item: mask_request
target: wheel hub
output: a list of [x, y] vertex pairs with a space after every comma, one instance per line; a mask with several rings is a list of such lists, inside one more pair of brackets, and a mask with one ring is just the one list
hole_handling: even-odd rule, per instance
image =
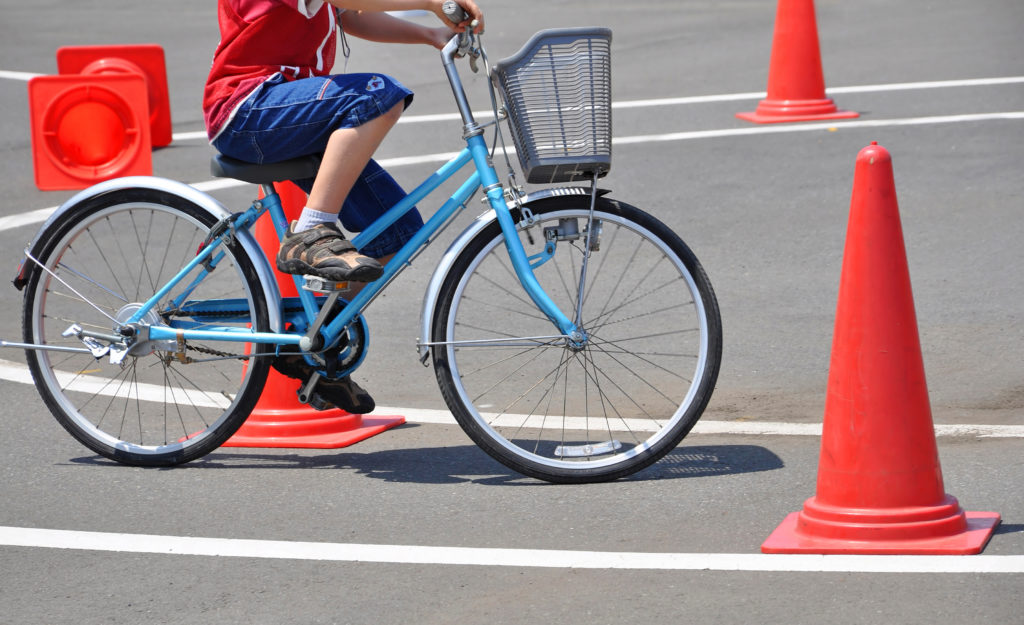
[[[177, 347], [174, 341], [160, 341], [138, 340], [130, 345], [127, 354], [133, 356], [144, 356], [157, 351], [177, 351]], [[143, 303], [130, 303], [120, 308], [114, 316], [118, 323], [113, 329], [116, 333], [119, 328], [125, 326], [138, 310], [142, 309]], [[154, 310], [149, 310], [135, 325], [141, 327], [147, 327], [161, 324], [162, 320]]]

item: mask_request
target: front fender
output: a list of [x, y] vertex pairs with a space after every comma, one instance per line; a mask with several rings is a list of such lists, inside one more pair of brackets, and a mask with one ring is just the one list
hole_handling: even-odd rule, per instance
[[[458, 236], [447, 249], [434, 271], [425, 292], [421, 313], [421, 329], [417, 347], [421, 362], [425, 364], [430, 354], [430, 347], [433, 319], [441, 288], [456, 260], [469, 243], [484, 229], [496, 220], [497, 216], [492, 208], [476, 218], [471, 225]], [[521, 199], [521, 203], [528, 208], [531, 203], [553, 197], [582, 195], [590, 197], [591, 189], [584, 187], [560, 187], [545, 189], [528, 194]], [[506, 204], [510, 210], [516, 208], [514, 203]], [[598, 190], [599, 195], [604, 195], [608, 191]]]
[[[75, 209], [80, 204], [103, 194], [134, 188], [149, 189], [179, 196], [200, 207], [217, 220], [230, 216], [230, 212], [218, 201], [204, 192], [182, 182], [154, 176], [132, 176], [113, 179], [92, 186], [80, 192], [62, 204], [43, 224], [27, 248], [34, 256], [38, 256], [46, 242], [45, 234], [54, 222]], [[280, 306], [275, 304], [281, 300], [277, 282], [266, 255], [249, 230], [238, 230], [236, 238], [253, 262], [267, 300], [272, 331], [281, 332], [283, 328]], [[13, 282], [18, 289], [22, 289], [27, 282], [29, 263], [24, 260]]]

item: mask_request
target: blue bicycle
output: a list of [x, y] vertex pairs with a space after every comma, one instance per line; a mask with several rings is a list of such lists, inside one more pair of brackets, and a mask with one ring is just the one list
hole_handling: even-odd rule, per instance
[[[369, 334], [362, 312], [482, 189], [490, 208], [455, 238], [435, 270], [424, 299], [419, 349], [423, 362], [432, 361], [443, 398], [465, 432], [487, 453], [519, 473], [554, 482], [591, 482], [615, 479], [647, 467], [675, 447], [699, 419], [713, 391], [721, 357], [721, 323], [716, 299], [704, 270], [682, 239], [654, 217], [612, 198], [596, 185], [611, 164], [610, 30], [594, 28], [541, 31], [513, 56], [490, 67], [478, 35], [456, 35], [440, 55], [464, 123], [465, 148], [353, 241], [359, 248], [465, 168], [467, 178], [385, 268], [384, 275], [347, 301], [344, 286], [296, 275], [299, 297], [282, 297], [267, 258], [249, 230], [266, 213], [280, 238], [288, 225], [272, 182], [312, 176], [316, 157], [257, 166], [217, 157], [214, 172], [261, 185], [263, 198], [234, 214], [213, 198], [183, 183], [152, 177], [130, 177], [103, 182], [76, 195], [53, 214], [28, 247], [16, 284], [24, 290], [23, 329], [27, 361], [43, 399], [62, 426], [92, 451], [127, 465], [164, 466], [192, 461], [217, 448], [237, 430], [255, 406], [275, 359], [300, 356], [308, 373], [298, 393], [300, 400], [310, 402], [319, 381], [351, 374], [367, 357]], [[454, 61], [483, 58], [489, 73], [495, 122], [479, 124], [471, 111]], [[528, 184], [571, 183], [523, 194], [512, 171], [503, 185], [493, 165], [505, 121]]]

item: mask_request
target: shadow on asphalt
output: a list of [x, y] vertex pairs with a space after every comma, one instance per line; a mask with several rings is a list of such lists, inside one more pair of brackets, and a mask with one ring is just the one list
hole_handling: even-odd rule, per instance
[[[137, 470], [179, 471], [184, 470], [299, 469], [318, 470], [329, 469], [352, 470], [372, 478], [395, 482], [438, 484], [473, 482], [484, 484], [535, 485], [539, 482], [514, 472], [495, 461], [474, 445], [397, 449], [367, 452], [340, 450], [278, 450], [222, 448], [196, 461], [175, 467]], [[726, 445], [684, 446], [685, 442], [653, 465], [620, 481], [644, 481], [718, 476], [775, 470], [783, 467], [783, 461], [768, 449], [752, 445]], [[71, 459], [73, 464], [115, 468], [122, 466], [98, 455]]]
[[994, 535], [1003, 535], [1007, 534], [1020, 533], [1024, 532], [1024, 524], [1008, 524], [1003, 522], [995, 528]]

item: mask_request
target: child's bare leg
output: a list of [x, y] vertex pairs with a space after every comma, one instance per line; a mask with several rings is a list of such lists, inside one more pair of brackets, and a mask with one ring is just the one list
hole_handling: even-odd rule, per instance
[[277, 269], [286, 273], [318, 275], [329, 280], [363, 282], [375, 280], [382, 274], [382, 265], [376, 260], [360, 254], [344, 237], [336, 224], [338, 213], [353, 186], [387, 133], [396, 123], [404, 108], [404, 103], [399, 103], [386, 113], [358, 127], [338, 129], [330, 137], [318, 172], [305, 207], [298, 221], [293, 223], [283, 241], [277, 259]]
[[398, 120], [404, 108], [404, 103], [400, 102], [385, 114], [357, 127], [339, 129], [333, 132], [328, 142], [319, 171], [308, 198], [307, 207], [321, 212], [337, 214], [359, 176], [386, 135]]

